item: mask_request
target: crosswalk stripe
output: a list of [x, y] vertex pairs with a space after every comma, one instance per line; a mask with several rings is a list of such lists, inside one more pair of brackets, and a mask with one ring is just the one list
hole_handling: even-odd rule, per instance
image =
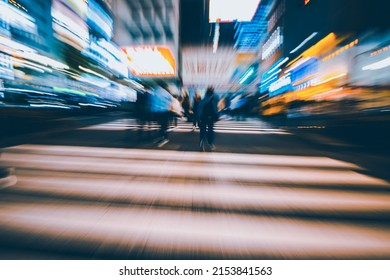
[[[169, 252], [171, 256], [195, 250], [208, 256], [221, 257], [237, 256], [244, 257], [264, 256], [285, 257], [316, 257], [320, 256], [345, 257], [359, 257], [363, 256], [378, 257], [389, 256], [390, 246], [390, 236], [386, 228], [370, 227], [366, 225], [346, 224], [335, 222], [321, 222], [282, 218], [270, 218], [256, 216], [221, 213], [196, 213], [184, 210], [178, 211], [167, 209], [111, 206], [107, 208], [96, 205], [88, 205], [54, 202], [44, 204], [23, 202], [25, 203], [5, 203], [0, 210], [0, 226], [10, 231], [27, 233], [34, 238], [34, 245], [42, 249], [53, 247], [53, 242], [46, 243], [47, 240], [64, 240], [60, 244], [62, 252], [67, 252], [67, 248], [79, 244], [81, 238], [88, 238], [88, 243], [94, 248], [103, 248], [112, 254], [123, 252], [127, 254], [148, 251], [152, 251], [155, 257], [164, 252]], [[21, 239], [17, 242], [24, 245], [27, 240]]]
[[108, 199], [121, 202], [148, 205], [152, 204], [175, 207], [176, 203], [180, 201], [180, 207], [190, 208], [194, 206], [201, 206], [206, 200], [210, 207], [222, 209], [232, 207], [245, 211], [257, 210], [261, 212], [265, 209], [287, 211], [319, 211], [323, 213], [331, 213], [337, 211], [349, 212], [358, 211], [360, 216], [365, 212], [376, 214], [387, 211], [390, 216], [390, 197], [374, 193], [361, 193], [338, 190], [305, 189], [297, 188], [278, 188], [274, 186], [263, 186], [259, 188], [252, 186], [242, 186], [233, 183], [222, 190], [211, 184], [191, 183], [177, 183], [173, 182], [166, 184], [153, 181], [144, 181], [141, 186], [140, 181], [131, 181], [123, 179], [114, 180], [106, 178], [97, 180], [93, 178], [71, 178], [67, 180], [62, 180], [58, 177], [21, 176], [18, 179], [18, 185], [13, 188], [14, 190], [27, 192], [55, 194], [68, 197], [76, 196], [106, 200]]
[[[384, 192], [390, 186], [388, 182], [357, 172], [359, 167], [350, 163], [326, 157], [213, 153], [69, 146], [22, 145], [3, 149], [2, 160], [15, 167], [19, 183], [2, 193], [0, 212], [0, 237], [6, 233], [28, 236], [17, 243], [50, 251], [54, 245], [61, 246], [61, 252], [67, 252], [67, 247], [82, 254], [86, 248], [77, 246], [82, 238], [87, 237], [92, 248], [104, 248], [105, 252], [118, 257], [121, 251], [127, 254], [149, 251], [158, 256], [167, 252], [173, 256], [194, 251], [209, 257], [299, 257], [307, 258], [330, 257], [365, 257], [388, 258], [390, 250], [390, 236], [387, 224], [351, 223], [347, 219], [364, 217], [370, 220], [388, 219], [390, 215], [390, 196]], [[359, 186], [374, 186], [371, 191], [362, 192]], [[45, 240], [60, 240], [68, 245], [53, 243]], [[331, 190], [321, 187], [335, 185]], [[95, 251], [93, 256], [99, 256], [99, 251]], [[12, 196], [13, 200], [8, 200], [6, 195]]]
[[25, 144], [4, 149], [4, 155], [19, 154], [30, 154], [66, 156], [72, 157], [74, 156], [100, 158], [115, 158], [132, 160], [175, 161], [186, 161], [190, 162], [230, 164], [275, 166], [306, 167], [339, 168], [360, 169], [362, 168], [354, 164], [334, 159], [328, 157], [310, 156], [280, 155], [257, 154], [221, 153], [205, 153], [181, 151], [159, 150], [130, 149], [120, 148], [108, 148], [77, 146], [41, 145]]
[[[351, 186], [368, 185], [386, 187], [390, 187], [388, 182], [346, 169], [337, 169], [333, 170], [313, 168], [313, 166], [307, 166], [303, 168], [292, 168], [289, 164], [269, 166], [261, 165], [232, 165], [218, 164], [218, 162], [209, 161], [210, 156], [206, 154], [192, 153], [186, 156], [180, 161], [165, 161], [164, 164], [154, 158], [155, 154], [159, 154], [161, 151], [154, 151], [149, 155], [154, 155], [146, 160], [139, 161], [131, 159], [121, 158], [106, 158], [102, 162], [93, 157], [70, 155], [29, 154], [4, 153], [2, 158], [6, 162], [19, 168], [25, 168], [56, 171], [73, 172], [102, 173], [108, 173], [131, 176], [159, 176], [177, 178], [185, 178], [223, 180], [236, 180], [247, 182], [286, 184], [341, 185]], [[204, 163], [195, 163], [189, 158], [195, 154], [195, 158], [203, 157]], [[187, 152], [178, 152], [179, 157]], [[97, 150], [105, 148], [93, 148]]]
[[[259, 121], [237, 122], [239, 121], [221, 121], [216, 123], [214, 129], [216, 133], [243, 134], [291, 134], [283, 129], [277, 129], [273, 128]], [[121, 119], [112, 122], [80, 128], [78, 129], [83, 130], [119, 130], [138, 130], [142, 127], [133, 119]], [[177, 122], [177, 126], [171, 128], [170, 131], [183, 133], [184, 132], [192, 132], [192, 123], [180, 120]], [[147, 124], [143, 127], [147, 130], [154, 130], [159, 129], [159, 125], [153, 121], [150, 126]]]

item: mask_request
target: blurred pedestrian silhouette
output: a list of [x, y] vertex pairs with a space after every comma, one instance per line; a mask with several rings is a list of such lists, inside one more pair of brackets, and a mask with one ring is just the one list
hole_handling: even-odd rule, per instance
[[188, 120], [186, 121], [190, 121], [191, 116], [190, 115], [190, 111], [191, 105], [190, 98], [187, 91], [184, 89], [183, 91], [181, 104], [184, 112], [184, 117]]
[[199, 103], [201, 99], [201, 94], [200, 90], [198, 90], [195, 95], [193, 99], [192, 114], [193, 122], [193, 126], [192, 131], [195, 131], [196, 127], [199, 125], [198, 120], [197, 112], [198, 112]]
[[146, 87], [144, 91], [138, 91], [137, 93], [136, 108], [136, 115], [138, 127], [139, 137], [142, 137], [144, 132], [146, 123], [149, 121], [148, 104], [148, 94], [147, 89]]
[[205, 148], [206, 140], [209, 145], [211, 150], [215, 150], [215, 146], [214, 139], [215, 141], [214, 128], [214, 124], [218, 119], [218, 107], [217, 109], [218, 99], [214, 93], [214, 88], [210, 87], [206, 91], [205, 95], [199, 103], [198, 112], [197, 114], [199, 123], [200, 131], [200, 150], [205, 152]]
[[160, 127], [159, 133], [158, 137], [155, 142], [160, 147], [164, 145], [169, 141], [168, 137], [168, 133], [169, 113], [172, 100], [173, 97], [170, 94], [167, 89], [167, 85], [161, 81], [154, 89], [153, 92], [151, 106], [151, 110], [158, 123]]
[[167, 83], [160, 82], [155, 88], [151, 97], [151, 110], [159, 125], [160, 126], [159, 135], [155, 142], [160, 148], [164, 145], [169, 142], [168, 135], [168, 130], [169, 120], [172, 118], [177, 119], [175, 118], [182, 115], [182, 108], [179, 101], [170, 94]]

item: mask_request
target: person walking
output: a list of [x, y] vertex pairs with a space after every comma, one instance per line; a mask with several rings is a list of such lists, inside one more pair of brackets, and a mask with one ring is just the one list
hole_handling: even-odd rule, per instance
[[192, 113], [193, 123], [192, 131], [195, 131], [197, 126], [199, 125], [198, 120], [197, 112], [198, 112], [199, 103], [201, 99], [201, 95], [199, 90], [195, 95], [193, 99]]
[[181, 105], [183, 109], [184, 113], [184, 117], [188, 120], [186, 121], [190, 121], [190, 98], [188, 92], [185, 90], [183, 90]]
[[218, 119], [218, 111], [217, 107], [218, 101], [217, 97], [215, 97], [214, 92], [214, 88], [208, 87], [206, 91], [204, 98], [199, 102], [198, 113], [198, 118], [200, 130], [200, 150], [205, 152], [205, 145], [207, 141], [212, 151], [216, 149], [214, 141], [215, 140], [214, 129], [214, 124]]
[[146, 91], [137, 91], [136, 110], [135, 109], [136, 114], [138, 135], [140, 139], [142, 138], [145, 127], [147, 120], [147, 95]]
[[154, 90], [151, 105], [151, 109], [160, 127], [159, 133], [159, 137], [155, 141], [158, 145], [158, 147], [162, 147], [169, 142], [168, 135], [168, 128], [170, 112], [170, 106], [171, 108], [173, 98], [167, 89], [167, 85], [161, 81], [158, 86], [156, 86]]

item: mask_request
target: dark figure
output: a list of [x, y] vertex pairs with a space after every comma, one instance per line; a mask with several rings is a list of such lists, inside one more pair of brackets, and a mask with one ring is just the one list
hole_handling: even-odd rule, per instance
[[156, 118], [160, 126], [159, 137], [156, 141], [159, 147], [160, 147], [168, 143], [168, 128], [169, 120], [171, 113], [170, 111], [173, 100], [173, 98], [166, 88], [168, 87], [165, 84], [161, 83], [161, 85], [156, 87], [154, 90], [151, 105], [151, 110]]
[[193, 126], [192, 131], [195, 131], [196, 127], [199, 125], [198, 120], [197, 114], [199, 105], [201, 98], [201, 96], [199, 92], [198, 91], [194, 97], [193, 102], [192, 112], [193, 110]]
[[143, 131], [147, 121], [148, 121], [147, 101], [147, 94], [148, 93], [139, 91], [138, 93], [137, 91], [136, 110], [136, 114], [138, 126], [139, 135], [142, 136]]
[[169, 140], [168, 137], [168, 133], [169, 119], [170, 115], [169, 112], [160, 112], [158, 115], [158, 121], [160, 126], [159, 137], [158, 145], [161, 146], [165, 145]]
[[214, 132], [214, 124], [218, 119], [218, 111], [217, 106], [218, 102], [217, 97], [214, 96], [214, 88], [209, 87], [206, 92], [204, 98], [200, 101], [198, 109], [198, 118], [200, 129], [200, 147], [201, 151], [205, 151], [205, 144], [207, 140], [211, 150], [215, 150], [214, 139], [215, 139]]
[[187, 121], [190, 121], [190, 99], [188, 94], [185, 90], [183, 93], [181, 104], [184, 112], [184, 115], [187, 119]]

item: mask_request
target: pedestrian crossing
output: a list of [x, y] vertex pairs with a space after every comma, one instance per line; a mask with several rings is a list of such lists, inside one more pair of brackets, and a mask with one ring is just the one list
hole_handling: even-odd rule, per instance
[[12, 246], [9, 236], [24, 236], [13, 245], [31, 250], [38, 248], [43, 251], [98, 258], [177, 258], [185, 256], [189, 258], [343, 258], [390, 258], [390, 233], [387, 222], [390, 217], [390, 207], [389, 182], [365, 174], [364, 169], [352, 163], [321, 156], [295, 156], [254, 154], [206, 153], [175, 151], [48, 145], [22, 145], [3, 149], [2, 161], [14, 168], [19, 181], [15, 186], [1, 190], [0, 203], [0, 248], [5, 244]]
[[[268, 124], [259, 120], [251, 119], [252, 120], [245, 121], [223, 120], [216, 122], [214, 130], [217, 134], [249, 134], [247, 135], [256, 134], [280, 134], [285, 135], [290, 133], [285, 130], [274, 128]], [[159, 130], [159, 124], [155, 122], [146, 123], [141, 126], [136, 119], [119, 119], [114, 121], [80, 128], [80, 130], [110, 130], [115, 131], [128, 130], [132, 131], [147, 130]], [[188, 122], [182, 119], [178, 119], [176, 124], [172, 121], [170, 125], [169, 131], [176, 133], [184, 133], [193, 132], [193, 127], [192, 122]], [[194, 131], [199, 133], [199, 128]]]
[[114, 131], [131, 130], [137, 131], [142, 129], [149, 130], [157, 130], [159, 129], [159, 125], [155, 122], [148, 122], [141, 126], [137, 121], [138, 120], [130, 118], [126, 118], [124, 119], [117, 119], [117, 120], [99, 124], [79, 128], [78, 130], [106, 130], [110, 131], [110, 130]]

